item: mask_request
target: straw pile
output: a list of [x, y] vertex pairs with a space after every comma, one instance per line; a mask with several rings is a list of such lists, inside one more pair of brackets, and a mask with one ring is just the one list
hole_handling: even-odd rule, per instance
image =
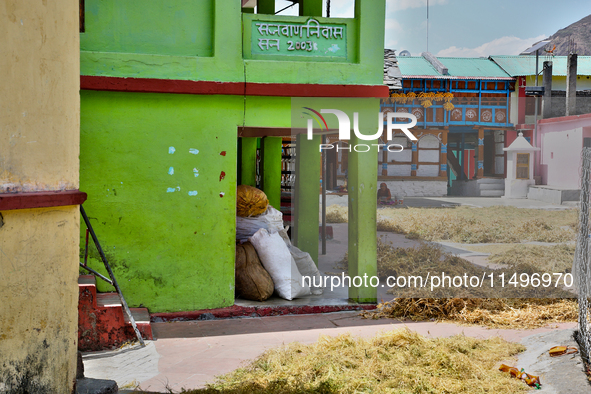
[[374, 319], [384, 318], [407, 319], [418, 321], [428, 321], [449, 322], [470, 325], [481, 325], [492, 328], [528, 329], [542, 327], [552, 323], [577, 322], [578, 310], [577, 301], [570, 299], [512, 299], [508, 298], [482, 299], [475, 298], [467, 299], [454, 298], [448, 299], [418, 298], [398, 298], [392, 301], [380, 304], [376, 310], [361, 313], [363, 317]]
[[296, 343], [268, 351], [246, 366], [219, 378], [217, 382], [209, 385], [206, 389], [190, 391], [186, 393], [269, 393], [278, 394], [311, 393], [464, 393], [485, 392], [506, 394], [529, 390], [524, 383], [497, 370], [498, 363], [514, 356], [525, 349], [522, 345], [507, 342], [500, 338], [481, 340], [463, 336], [430, 339], [405, 329], [401, 329], [382, 333], [369, 339], [354, 338], [349, 335], [334, 337], [321, 337], [315, 344], [305, 345]]
[[426, 240], [448, 240], [461, 243], [517, 243], [525, 241], [556, 242], [563, 242], [574, 240], [577, 220], [577, 210], [570, 210], [552, 211], [499, 206], [483, 208], [459, 207], [452, 209], [431, 209], [419, 208], [397, 209], [390, 208], [382, 209], [378, 218], [378, 231], [388, 231], [405, 234], [415, 234], [419, 237]]
[[327, 223], [348, 223], [348, 208], [343, 206], [334, 204], [327, 207], [326, 212], [326, 219]]

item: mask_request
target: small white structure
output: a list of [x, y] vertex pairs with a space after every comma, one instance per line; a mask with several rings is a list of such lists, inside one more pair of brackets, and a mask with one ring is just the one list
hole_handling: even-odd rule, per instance
[[528, 190], [529, 186], [535, 184], [533, 177], [533, 153], [541, 148], [534, 148], [524, 137], [521, 131], [511, 146], [502, 149], [507, 152], [507, 176], [505, 180], [505, 198], [527, 198]]

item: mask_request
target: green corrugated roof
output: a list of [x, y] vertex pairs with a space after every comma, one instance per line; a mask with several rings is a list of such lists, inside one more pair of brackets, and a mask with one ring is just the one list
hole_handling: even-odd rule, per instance
[[439, 74], [429, 61], [422, 57], [397, 57], [399, 68], [403, 77], [423, 77], [446, 78], [474, 78], [481, 79], [510, 78], [510, 76], [491, 60], [486, 58], [464, 58], [442, 57], [437, 58], [443, 65], [448, 68], [449, 75], [443, 75]]
[[[535, 56], [491, 56], [490, 58], [511, 76], [531, 76], [535, 74]], [[552, 72], [553, 76], [566, 76], [566, 72], [567, 56], [560, 56], [550, 57], [539, 55], [539, 67], [538, 72], [542, 71], [543, 62], [550, 59], [553, 63], [553, 67]], [[591, 75], [591, 56], [579, 56], [577, 63], [577, 74], [587, 76]]]
[[468, 58], [446, 57], [438, 57], [439, 61], [448, 68], [449, 74], [450, 76], [461, 77], [495, 78], [506, 78], [511, 77], [506, 72], [488, 58]]
[[439, 77], [441, 76], [437, 71], [427, 60], [422, 57], [411, 57], [397, 56], [398, 66], [400, 70], [403, 77], [420, 76], [430, 76]]

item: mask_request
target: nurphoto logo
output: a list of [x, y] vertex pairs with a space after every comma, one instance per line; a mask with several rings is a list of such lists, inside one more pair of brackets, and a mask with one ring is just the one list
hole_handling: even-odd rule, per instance
[[[321, 114], [332, 114], [336, 116], [339, 124], [339, 140], [350, 140], [351, 136], [351, 124], [349, 116], [344, 111], [333, 109], [321, 109], [319, 112], [309, 107], [302, 107], [313, 113], [305, 112], [303, 113], [312, 117], [307, 120], [307, 139], [312, 141], [313, 137], [314, 119], [321, 129], [328, 130], [327, 122]], [[386, 141], [392, 140], [394, 130], [400, 130], [412, 141], [417, 141], [417, 138], [408, 130], [416, 125], [417, 119], [413, 114], [400, 112], [386, 112]], [[390, 152], [400, 152], [405, 148], [399, 144], [381, 144], [362, 144], [350, 145], [346, 147], [330, 144], [319, 144], [319, 150], [321, 151], [330, 149], [354, 151], [359, 152], [368, 152], [374, 145], [379, 152], [384, 148]], [[378, 131], [374, 134], [362, 134], [359, 129], [359, 119], [358, 112], [354, 112], [353, 127], [353, 131], [358, 139], [366, 141], [373, 141], [382, 137], [384, 129], [384, 112], [378, 112]], [[393, 122], [394, 118], [411, 119], [409, 123], [402, 124]]]

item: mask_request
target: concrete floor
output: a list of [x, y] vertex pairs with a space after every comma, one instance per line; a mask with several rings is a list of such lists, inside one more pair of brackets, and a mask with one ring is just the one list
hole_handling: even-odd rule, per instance
[[[461, 334], [478, 338], [487, 338], [498, 336], [510, 341], [521, 342], [533, 335], [574, 329], [576, 323], [559, 324], [555, 329], [549, 327], [532, 330], [493, 330], [480, 327], [470, 327], [444, 323], [385, 320], [369, 320], [360, 318], [357, 312], [339, 312], [327, 314], [303, 315], [183, 322], [153, 323], [154, 341], [148, 341], [147, 347], [84, 354], [85, 376], [93, 378], [116, 380], [121, 389], [133, 389], [137, 387], [150, 392], [167, 392], [168, 388], [176, 392], [186, 389], [198, 388], [215, 380], [215, 376], [229, 372], [262, 354], [265, 350], [292, 342], [313, 343], [322, 335], [335, 336], [346, 333], [361, 337], [369, 337], [385, 330], [391, 330], [405, 327], [428, 337], [444, 337]], [[534, 365], [528, 364], [528, 373], [540, 374]], [[570, 393], [572, 391], [550, 391]], [[536, 350], [535, 345], [529, 345]]]
[[[363, 337], [371, 336], [381, 331], [405, 327], [430, 337], [439, 337], [460, 334], [480, 338], [500, 336], [510, 341], [523, 342], [529, 350], [520, 357], [517, 366], [525, 366], [528, 373], [540, 375], [544, 384], [542, 392], [559, 393], [590, 392], [578, 358], [547, 361], [546, 347], [566, 343], [577, 323], [569, 323], [532, 330], [492, 330], [481, 327], [472, 327], [430, 322], [409, 322], [390, 320], [368, 320], [360, 318], [357, 312], [339, 312], [327, 314], [301, 315], [161, 323], [152, 323], [155, 341], [149, 341], [147, 347], [84, 354], [86, 377], [117, 380], [122, 392], [129, 392], [138, 387], [149, 392], [180, 392], [182, 388], [187, 389], [203, 387], [206, 383], [214, 381], [215, 376], [229, 372], [260, 355], [264, 350], [291, 342], [312, 343], [322, 335], [336, 336], [345, 333]], [[442, 198], [414, 199], [405, 199], [405, 205], [439, 207], [451, 204], [478, 206], [509, 205], [524, 208], [553, 209], [565, 209], [565, 207], [524, 200], [508, 200], [497, 198]], [[334, 239], [327, 242], [327, 254], [319, 257], [319, 270], [326, 275], [337, 275], [344, 271], [336, 267], [347, 251], [347, 224], [333, 224]], [[348, 304], [348, 289], [339, 287], [320, 296], [311, 296], [292, 301], [275, 298], [267, 301], [268, 305], [331, 305]], [[461, 244], [449, 244], [441, 245], [447, 251], [478, 262], [486, 261], [486, 255], [462, 249]], [[386, 241], [402, 247], [415, 247], [420, 241], [406, 239], [402, 234], [380, 233]], [[383, 289], [378, 287], [378, 299], [392, 299]], [[329, 204], [346, 202], [346, 197], [329, 198]], [[264, 305], [256, 302], [237, 300], [236, 305]]]

